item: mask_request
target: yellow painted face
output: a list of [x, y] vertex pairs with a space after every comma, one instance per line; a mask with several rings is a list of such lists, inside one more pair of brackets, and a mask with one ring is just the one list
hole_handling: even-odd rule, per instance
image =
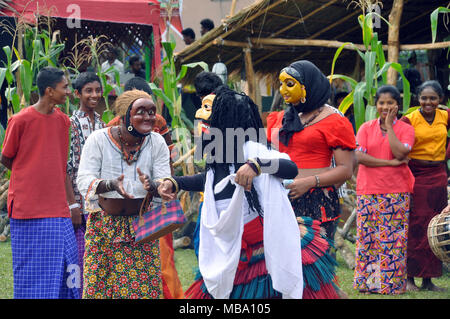
[[202, 101], [202, 105], [201, 108], [196, 111], [195, 118], [198, 119], [202, 120], [198, 125], [198, 132], [201, 136], [201, 134], [204, 130], [209, 128], [209, 126], [208, 122], [211, 115], [213, 100], [214, 102], [215, 94], [212, 94], [205, 96]]
[[304, 86], [293, 77], [288, 74], [284, 71], [282, 71], [279, 76], [280, 83], [280, 92], [284, 99], [286, 103], [289, 103], [295, 105], [299, 103], [302, 99], [306, 98], [306, 91]]

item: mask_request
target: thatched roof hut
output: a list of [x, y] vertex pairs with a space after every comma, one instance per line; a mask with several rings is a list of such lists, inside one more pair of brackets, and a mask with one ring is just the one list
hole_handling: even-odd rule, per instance
[[[207, 62], [210, 66], [219, 61], [226, 64], [229, 72], [238, 72], [245, 67], [245, 57], [251, 61], [254, 72], [261, 74], [275, 74], [283, 67], [296, 60], [307, 59], [319, 66], [325, 73], [329, 75], [334, 54], [342, 42], [362, 43], [362, 32], [357, 18], [362, 12], [361, 8], [355, 5], [355, 1], [346, 0], [260, 0], [231, 17], [177, 54], [176, 59], [178, 65], [199, 61]], [[439, 6], [447, 6], [449, 2], [445, 0], [422, 1], [418, 0], [404, 0], [399, 31], [400, 49], [416, 49], [427, 48], [423, 44], [431, 43], [430, 13]], [[357, 64], [357, 55], [355, 51], [347, 50], [340, 58], [336, 68], [337, 73], [352, 74]], [[383, 1], [375, 8], [387, 21], [391, 12], [393, 1]], [[376, 30], [380, 39], [384, 44], [388, 44], [388, 25], [382, 20]], [[443, 15], [441, 14], [437, 41], [441, 41], [449, 33], [442, 24]], [[187, 77], [187, 82], [191, 81], [197, 70]]]

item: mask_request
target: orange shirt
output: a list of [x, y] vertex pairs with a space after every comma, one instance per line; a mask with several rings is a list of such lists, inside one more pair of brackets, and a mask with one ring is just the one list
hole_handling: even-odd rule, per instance
[[355, 138], [352, 125], [347, 118], [337, 113], [330, 115], [316, 123], [305, 128], [302, 131], [294, 133], [287, 146], [278, 141], [278, 136], [279, 130], [282, 126], [282, 120], [284, 115], [284, 111], [271, 113], [267, 118], [267, 132], [268, 140], [277, 146], [280, 152], [287, 153], [292, 161], [296, 163], [298, 168], [304, 169], [328, 167], [331, 165], [331, 161], [333, 150], [337, 148], [352, 150], [356, 148]]
[[449, 114], [447, 110], [436, 109], [436, 113], [435, 118], [432, 124], [429, 124], [422, 115], [419, 109], [405, 116], [407, 120], [403, 119], [405, 122], [409, 123], [414, 127], [415, 133], [415, 142], [409, 157], [415, 159], [434, 161], [444, 161], [446, 156], [446, 146]]

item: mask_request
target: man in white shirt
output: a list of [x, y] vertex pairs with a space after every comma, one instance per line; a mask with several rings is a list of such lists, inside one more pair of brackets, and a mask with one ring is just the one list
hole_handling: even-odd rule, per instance
[[[124, 74], [124, 66], [122, 62], [121, 62], [117, 59], [118, 55], [118, 50], [115, 48], [109, 48], [107, 52], [106, 53], [107, 60], [101, 64], [101, 72], [105, 72], [112, 66], [119, 72], [120, 78], [122, 78]], [[115, 74], [113, 70], [110, 71], [106, 73], [107, 77], [107, 83], [110, 84], [114, 84], [116, 83], [115, 78]]]

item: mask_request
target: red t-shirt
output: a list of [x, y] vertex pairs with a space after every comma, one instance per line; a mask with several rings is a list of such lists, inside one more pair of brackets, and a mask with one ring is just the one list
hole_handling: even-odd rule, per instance
[[[414, 177], [406, 163], [396, 167], [385, 166], [381, 167], [370, 167], [360, 164], [358, 170], [356, 191], [357, 195], [397, 193], [404, 192], [412, 193], [414, 184]], [[393, 159], [394, 157], [390, 147], [387, 135], [383, 135], [379, 124], [379, 120], [377, 119], [364, 123], [359, 129], [357, 135], [358, 150], [380, 159]], [[393, 126], [395, 134], [399, 141], [409, 148], [413, 147], [415, 139], [414, 127], [402, 121], [396, 121]]]
[[280, 152], [288, 153], [291, 160], [295, 162], [298, 168], [305, 169], [329, 167], [331, 164], [331, 160], [334, 149], [339, 148], [347, 150], [354, 150], [356, 147], [354, 132], [350, 121], [345, 117], [337, 113], [332, 114], [312, 125], [305, 127], [302, 131], [294, 133], [287, 146], [280, 142], [278, 138], [279, 130], [282, 126], [282, 120], [284, 115], [284, 111], [271, 113], [267, 118], [267, 132], [268, 140], [277, 146]]
[[54, 112], [47, 115], [39, 112], [31, 106], [24, 109], [9, 119], [3, 146], [2, 155], [13, 159], [8, 197], [8, 216], [18, 219], [26, 219], [56, 217], [71, 217], [66, 198], [65, 185], [66, 168], [69, 146], [69, 136], [70, 118], [59, 110], [55, 108]]

